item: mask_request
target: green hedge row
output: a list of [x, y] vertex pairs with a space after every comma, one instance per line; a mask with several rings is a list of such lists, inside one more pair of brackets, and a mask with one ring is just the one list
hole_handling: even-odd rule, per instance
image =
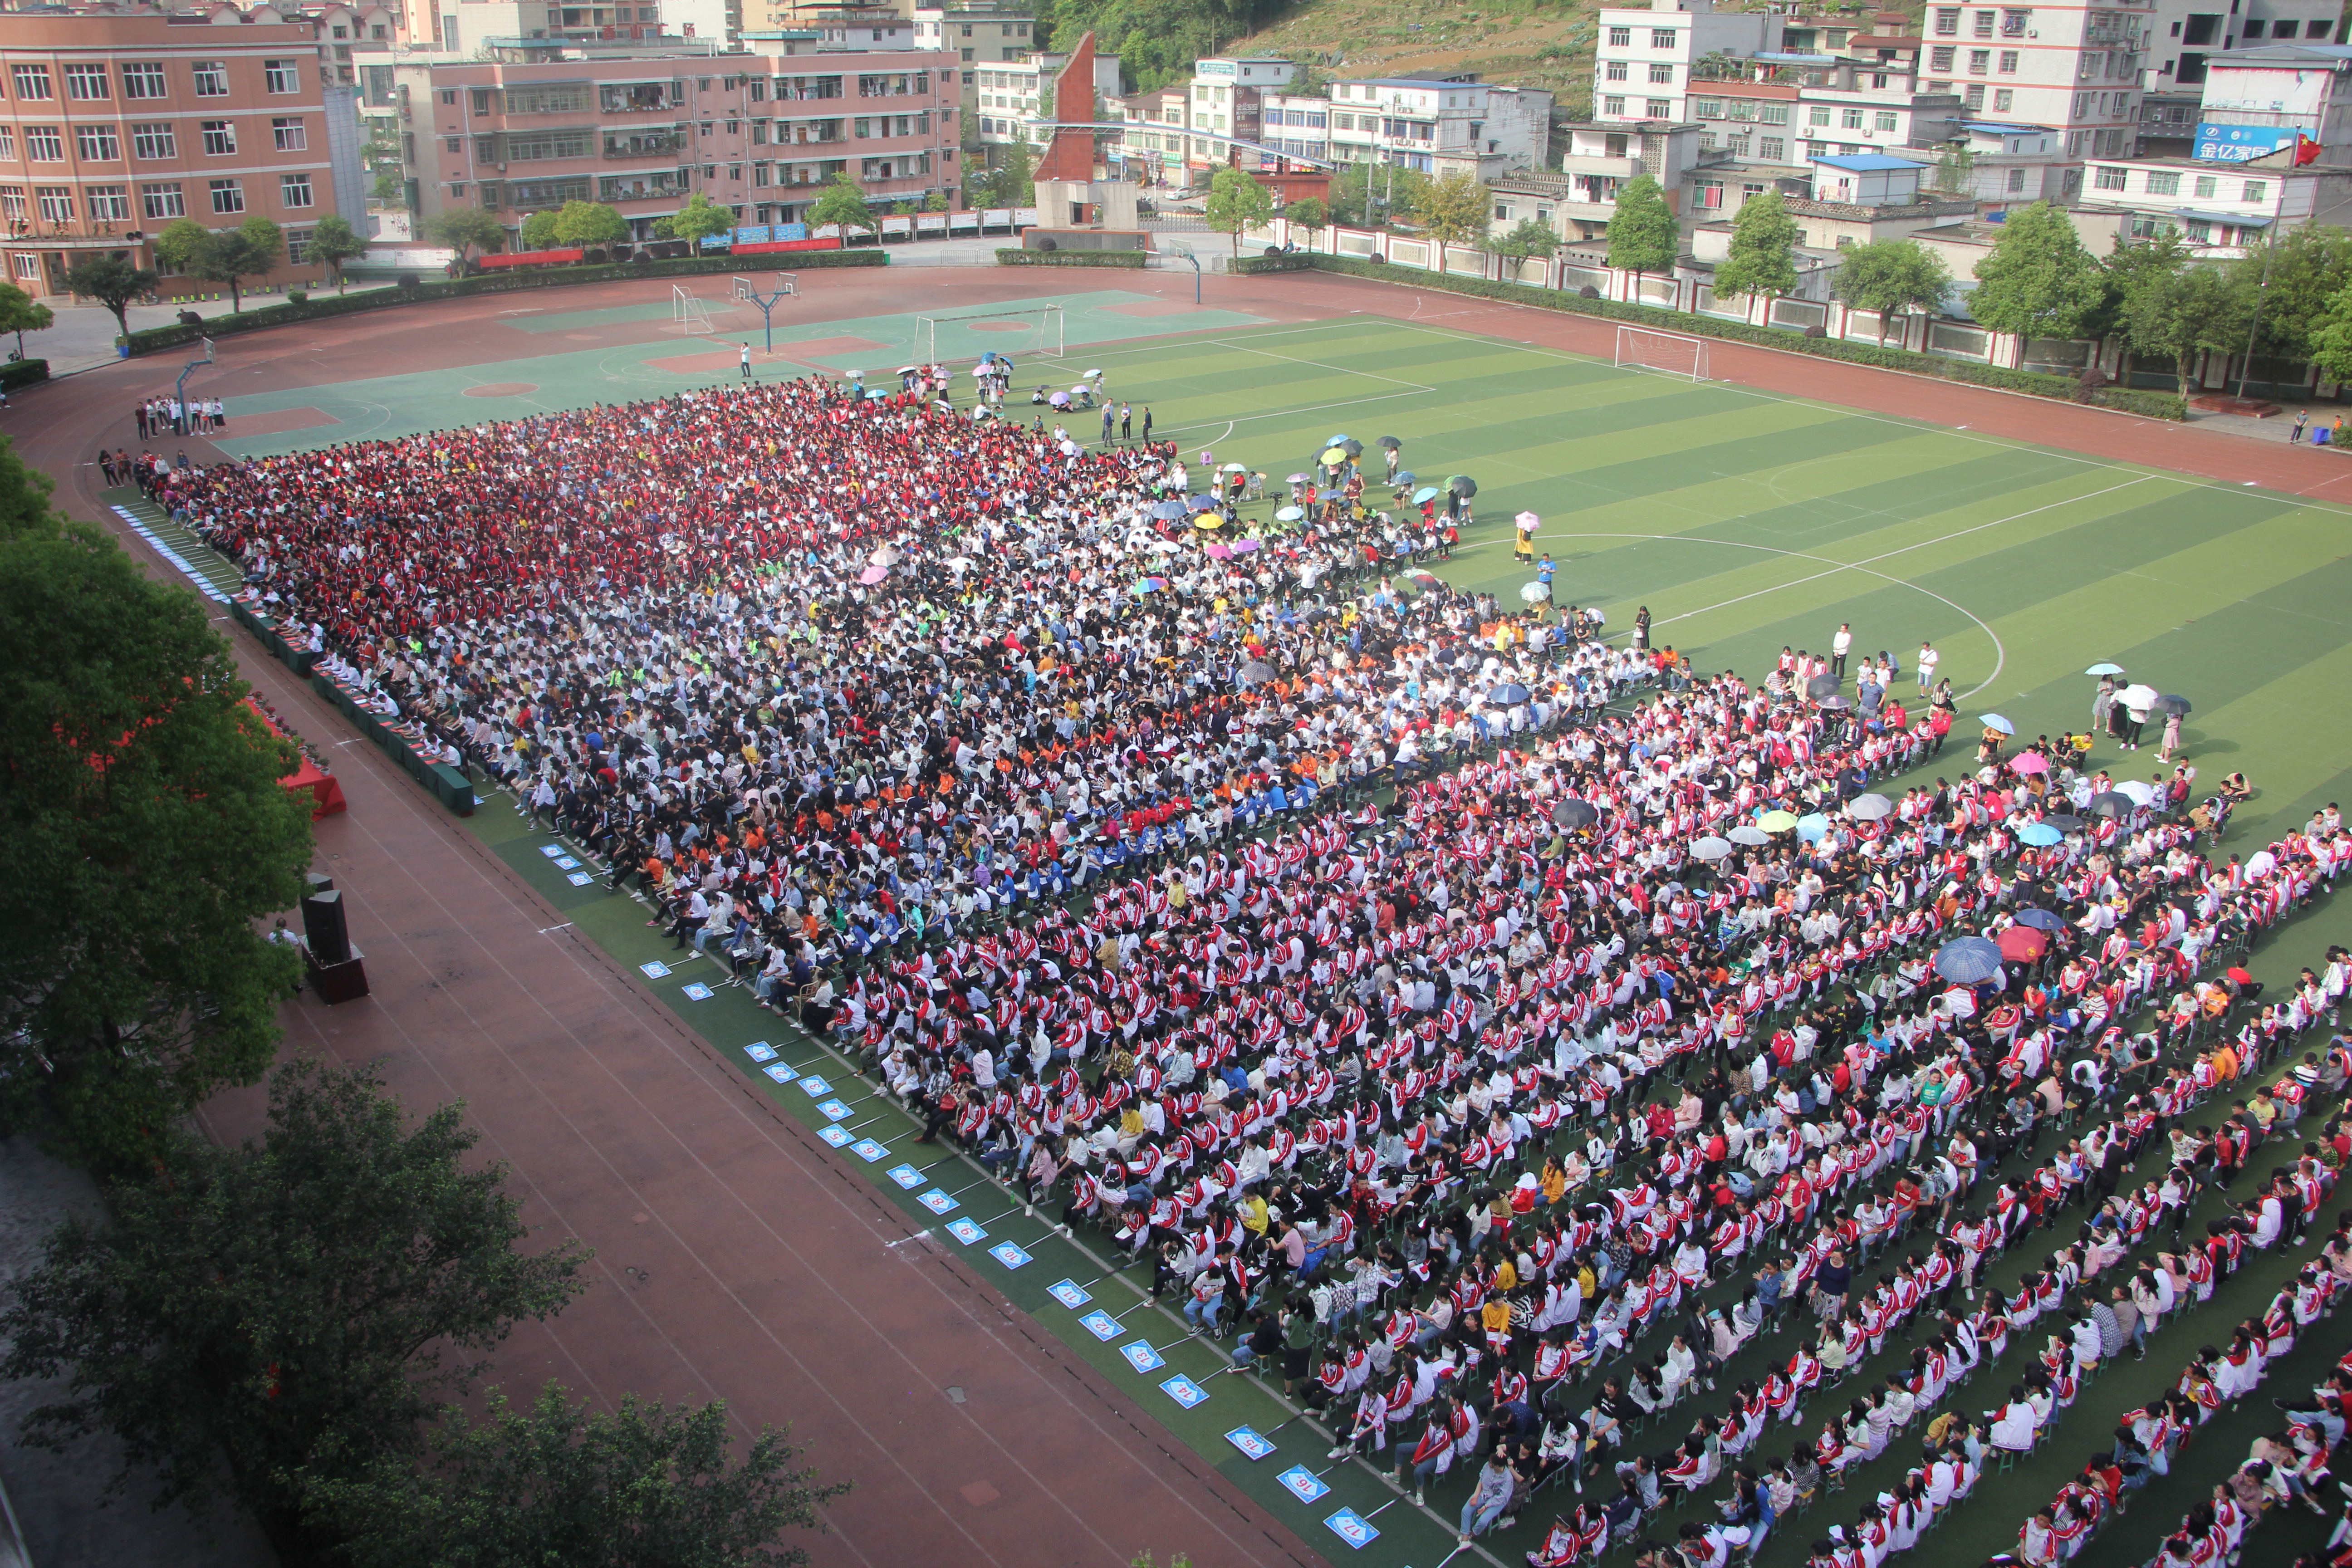
[[26, 359], [0, 363], [0, 390], [10, 390], [48, 380], [48, 363], [44, 359]]
[[1288, 253], [1274, 256], [1240, 257], [1229, 258], [1225, 267], [1228, 272], [1239, 275], [1251, 275], [1306, 270], [1320, 263], [1325, 258], [1308, 256], [1304, 253]]
[[1071, 250], [1043, 251], [1022, 248], [999, 248], [994, 252], [999, 266], [1047, 266], [1140, 269], [1148, 266], [1148, 255], [1140, 251], [1091, 251]]
[[598, 265], [575, 264], [486, 273], [457, 280], [438, 279], [354, 295], [314, 293], [301, 303], [288, 302], [206, 319], [201, 325], [156, 327], [131, 333], [129, 342], [133, 357], [193, 343], [203, 336], [217, 336], [420, 301], [636, 279], [740, 272], [777, 262], [793, 271], [846, 267], [879, 267], [887, 263], [887, 252], [877, 249], [779, 252], [753, 257], [695, 257]]
[[[1754, 325], [1631, 302], [1585, 298], [1579, 293], [1525, 284], [1455, 277], [1360, 258], [1318, 254], [1311, 257], [1314, 268], [1475, 297], [1494, 299], [1763, 347], [2066, 401], [2080, 400], [2080, 390], [2072, 377], [2022, 371], [1831, 338], [1812, 338], [1796, 331]], [[2092, 405], [2154, 418], [2179, 421], [2187, 419], [2186, 400], [2178, 395], [2116, 386], [2097, 390], [2086, 399]]]

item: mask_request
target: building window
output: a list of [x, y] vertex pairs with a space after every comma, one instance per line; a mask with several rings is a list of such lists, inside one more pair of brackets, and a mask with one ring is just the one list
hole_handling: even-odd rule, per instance
[[219, 61], [195, 62], [192, 67], [195, 95], [201, 97], [228, 96], [229, 90], [226, 64]]
[[1808, 118], [1811, 125], [1816, 127], [1828, 127], [1832, 121], [1832, 111], [1827, 106], [1816, 106], [1810, 107]]
[[142, 184], [140, 190], [142, 217], [151, 220], [171, 219], [186, 216], [182, 186], [178, 184]]
[[1935, 13], [1934, 28], [1936, 35], [1945, 37], [1958, 36], [1961, 10], [1956, 7], [1948, 8], [1937, 8]]
[[73, 190], [70, 186], [36, 187], [35, 193], [39, 214], [43, 221], [54, 225], [70, 225], [74, 219]]
[[1930, 50], [1930, 69], [1938, 72], [1948, 72], [1953, 69], [1956, 55], [1955, 47], [1948, 46], [1937, 46]]
[[314, 205], [310, 175], [307, 173], [280, 175], [281, 205], [289, 209], [308, 208]]
[[234, 215], [243, 213], [246, 209], [240, 183], [234, 179], [212, 180], [209, 184], [212, 210], [215, 215]]
[[16, 96], [19, 100], [38, 101], [52, 100], [54, 93], [47, 66], [18, 64], [12, 68]]
[[119, 223], [130, 221], [127, 187], [120, 185], [95, 185], [85, 188], [85, 195], [89, 219], [95, 223]]
[[265, 61], [265, 74], [268, 93], [276, 94], [288, 94], [299, 92], [300, 89], [299, 61], [292, 59], [271, 59]]
[[286, 228], [283, 232], [289, 263], [299, 267], [306, 263], [309, 246], [315, 231], [310, 226]]
[[111, 125], [89, 126], [76, 126], [77, 151], [80, 158], [86, 161], [111, 162], [121, 158], [120, 139], [117, 128]]
[[1972, 49], [1969, 58], [1969, 74], [1982, 76], [1990, 72], [1991, 62], [1991, 50]]
[[1898, 128], [1898, 117], [1895, 111], [1888, 110], [1882, 110], [1875, 113], [1874, 121], [1876, 131], [1882, 133], [1895, 133]]
[[1624, 60], [1610, 60], [1604, 64], [1604, 79], [1611, 81], [1625, 81], [1628, 76], [1628, 65]]
[[1608, 45], [1613, 48], [1627, 48], [1632, 47], [1632, 28], [1628, 26], [1612, 26], [1608, 32]]
[[1604, 114], [1616, 117], [1622, 117], [1625, 113], [1626, 100], [1622, 97], [1604, 97], [1602, 102]]
[[167, 96], [167, 87], [163, 66], [159, 62], [125, 63], [121, 68], [125, 98], [134, 100], [161, 100]]
[[28, 125], [24, 127], [26, 157], [33, 162], [62, 162], [65, 156], [62, 134], [57, 126]]
[[2177, 172], [2150, 172], [2147, 177], [2147, 190], [2150, 195], [2178, 196], [2180, 177]]
[[1675, 79], [1673, 64], [1665, 62], [1654, 62], [1648, 66], [1648, 80], [1653, 84], [1671, 84]]
[[2248, 181], [2243, 184], [2242, 201], [2252, 204], [2265, 202], [2267, 187], [2265, 181]]
[[105, 100], [110, 99], [110, 81], [107, 67], [102, 64], [68, 64], [65, 68], [68, 97], [73, 100], [88, 101]]
[[2126, 185], [2126, 171], [2119, 167], [2099, 166], [2094, 170], [2094, 189], [2104, 191], [2124, 191]]
[[169, 160], [176, 157], [176, 137], [173, 122], [135, 123], [131, 126], [134, 153], [140, 159], [156, 161]]
[[1669, 50], [1675, 48], [1677, 35], [1674, 29], [1653, 29], [1651, 38], [1651, 47], [1655, 49]]
[[1864, 124], [1864, 110], [1858, 107], [1849, 106], [1842, 110], [1842, 128], [1849, 130], [1861, 130]]
[[2024, 193], [2026, 186], [2026, 170], [2021, 167], [2013, 167], [2008, 171], [2006, 186], [2007, 192], [2013, 195]]
[[2000, 29], [2002, 37], [2022, 37], [2026, 34], [2030, 15], [2029, 11], [2015, 9], [2002, 11]]
[[1718, 120], [1724, 118], [1724, 110], [1722, 100], [1718, 99], [1694, 99], [1692, 111], [1694, 118], [1703, 120]]
[[2012, 109], [2014, 95], [2012, 89], [2002, 89], [1994, 90], [1993, 99], [1994, 107], [1997, 111], [2009, 111]]
[[23, 221], [26, 216], [26, 194], [23, 187], [16, 185], [0, 185], [0, 218], [13, 222]]
[[1982, 84], [1971, 84], [1967, 86], [1964, 95], [1964, 107], [1969, 110], [1980, 110], [1984, 105], [1986, 90]]
[[1979, 10], [1974, 13], [1971, 19], [1971, 36], [1978, 37], [1991, 37], [1994, 32], [1995, 14], [1989, 10]]
[[1786, 161], [1786, 139], [1778, 137], [1760, 137], [1758, 142], [1758, 155], [1763, 161], [1769, 163], [1781, 163]]
[[233, 122], [226, 121], [202, 121], [200, 125], [205, 153], [211, 156], [234, 155], [237, 150]]
[[304, 121], [300, 117], [274, 117], [272, 122], [273, 137], [276, 149], [279, 151], [303, 151], [308, 149]]
[[2193, 195], [2196, 199], [2206, 200], [2216, 199], [2218, 193], [2218, 181], [2215, 176], [2201, 175], [2195, 178]]
[[2192, 244], [2204, 245], [2211, 243], [2212, 230], [2210, 224], [2199, 221], [2189, 221], [2185, 226], [2186, 237]]

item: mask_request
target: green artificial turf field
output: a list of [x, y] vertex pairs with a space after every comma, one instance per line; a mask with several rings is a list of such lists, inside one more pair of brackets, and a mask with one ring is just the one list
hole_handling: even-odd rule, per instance
[[[1538, 543], [1561, 563], [1557, 599], [1601, 606], [1615, 631], [1647, 605], [1656, 642], [1688, 650], [1697, 669], [1759, 675], [1783, 644], [1822, 649], [1841, 621], [1853, 623], [1856, 651], [1894, 650], [1908, 676], [1921, 637], [1933, 638], [1969, 716], [2000, 710], [2026, 736], [2084, 725], [2097, 659], [2193, 701], [2186, 753], [2208, 780], [2242, 768], [2261, 795], [2240, 813], [2226, 848], [2245, 852], [2345, 792], [2352, 746], [2342, 694], [2351, 671], [2344, 510], [1720, 384], [1700, 384], [1427, 325], [1357, 317], [1305, 326], [1234, 328], [1227, 320], [1136, 321], [1137, 331], [1203, 330], [1176, 340], [1074, 342], [1066, 368], [1104, 366], [1115, 395], [1154, 410], [1157, 434], [1265, 471], [1276, 486], [1337, 434], [1402, 438], [1406, 466], [1433, 480], [1459, 472], [1478, 480], [1477, 521], [1444, 573], [1516, 605], [1528, 573], [1510, 560], [1510, 517], [1529, 509], [1543, 518]], [[940, 1247], [961, 1256], [1333, 1562], [1432, 1567], [1447, 1557], [1467, 1478], [1457, 1469], [1417, 1512], [1363, 1467], [1326, 1463], [1326, 1441], [1254, 1381], [1220, 1374], [1189, 1409], [1159, 1386], [1173, 1373], [1205, 1380], [1225, 1359], [1097, 1261], [1027, 1216], [957, 1157], [913, 1145], [914, 1126], [849, 1072], [698, 959], [648, 983], [749, 1075], [761, 1070], [753, 1044], [828, 1080], [805, 1091], [784, 1071], [772, 1092], [811, 1125], [855, 1127], [872, 1147], [843, 1156], [892, 1194]], [[2089, 1387], [2050, 1447], [2011, 1473], [1990, 1475], [1911, 1560], [1970, 1563], [2004, 1546], [2115, 1423], [2266, 1300], [2292, 1260], [2260, 1258], [2208, 1308]], [[2223, 1415], [2176, 1459], [2174, 1476], [2095, 1541], [2084, 1562], [2133, 1563], [2276, 1422], [2268, 1399], [2321, 1372], [2346, 1337], [2334, 1322], [2313, 1332], [2243, 1410]], [[562, 848], [493, 795], [472, 822], [482, 837], [617, 958], [634, 966], [672, 958], [630, 900], [572, 882], [550, 856]], [[1916, 1454], [1916, 1434], [1773, 1538], [1758, 1561], [1774, 1567], [1801, 1562], [1803, 1545], [1898, 1475]], [[574, 357], [499, 367], [544, 387], [539, 405], [646, 395], [635, 370], [606, 380]], [[2253, 966], [2274, 988], [2342, 931], [2326, 902], [2257, 952]], [[1515, 1568], [1563, 1497], [1553, 1491], [1512, 1531], [1481, 1544]], [[2315, 1542], [2315, 1520], [2269, 1523], [2253, 1548], [2286, 1558]], [[2025, 1352], [1953, 1396], [1969, 1413], [1998, 1403]], [[1343, 1504], [1370, 1517], [1380, 1536], [1356, 1551], [1324, 1523]], [[2095, 760], [2143, 778], [2157, 769], [2153, 746], [2125, 759], [2102, 737]], [[1274, 1436], [1276, 1453], [1253, 1464], [1225, 1436], [1244, 1425]], [[1328, 1493], [1303, 1503], [1276, 1477], [1296, 1464], [1320, 1474]], [[911, 317], [856, 323], [858, 335], [897, 350]], [[272, 436], [272, 451], [328, 444], [337, 430]], [[1121, 1348], [1148, 1343], [1168, 1364], [1139, 1373]], [[1969, 764], [1966, 725], [1939, 763], [1948, 773]], [[1065, 1279], [1091, 1294], [1075, 1310], [1048, 1291]], [[362, 386], [298, 395], [380, 403]], [[1783, 1455], [1796, 1434], [1773, 1427], [1759, 1453]], [[919, 1203], [931, 1190], [965, 1191], [943, 1212]], [[1107, 1340], [1083, 1323], [1098, 1308], [1118, 1322]], [[2013, 1254], [1992, 1271], [2006, 1285], [2027, 1260]], [[1759, 1375], [1766, 1356], [1750, 1351], [1735, 1375]], [[1685, 1413], [1722, 1409], [1730, 1383]], [[985, 1229], [967, 1243], [950, 1234], [957, 1219]], [[1785, 1360], [1796, 1341], [1784, 1330], [1769, 1352]], [[1810, 1403], [1809, 1436], [1832, 1402]], [[1097, 418], [1079, 413], [1073, 432], [1093, 436]], [[1905, 1346], [1869, 1366], [1883, 1378]]]

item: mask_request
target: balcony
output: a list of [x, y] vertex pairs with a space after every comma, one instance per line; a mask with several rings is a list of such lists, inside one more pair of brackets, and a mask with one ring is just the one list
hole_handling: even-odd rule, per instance
[[599, 111], [609, 114], [674, 112], [683, 108], [684, 100], [673, 95], [667, 86], [649, 86], [618, 90], [607, 89], [599, 93]]
[[608, 203], [620, 203], [660, 199], [676, 199], [684, 195], [689, 186], [684, 170], [640, 176], [605, 177], [599, 182], [598, 200]]
[[1620, 179], [1632, 179], [1643, 172], [1640, 161], [1629, 156], [1580, 155], [1572, 153], [1562, 157], [1561, 173], [1570, 176], [1601, 176]]
[[681, 129], [677, 131], [604, 136], [603, 142], [603, 156], [608, 160], [621, 161], [657, 157], [670, 158], [686, 149], [687, 139]]

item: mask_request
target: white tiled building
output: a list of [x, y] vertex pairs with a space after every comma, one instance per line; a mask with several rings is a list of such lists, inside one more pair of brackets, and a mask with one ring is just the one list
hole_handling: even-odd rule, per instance
[[2152, 43], [2153, 12], [2149, 7], [2084, 0], [2075, 4], [1928, 5], [1925, 74], [1932, 90], [1958, 90], [1969, 116], [2048, 127], [2058, 134], [2062, 170], [2055, 196], [2070, 196], [2080, 179], [2080, 159], [2127, 155], [2137, 140], [2142, 76]]
[[1500, 87], [1462, 79], [1416, 76], [1339, 81], [1330, 87], [1329, 154], [1336, 161], [1389, 163], [1439, 175], [1456, 168], [1482, 175], [1542, 165], [1547, 160], [1552, 93], [1541, 90]]
[[[1047, 106], [1056, 76], [1068, 58], [1066, 54], [1030, 54], [1020, 59], [975, 66], [971, 111], [976, 115], [979, 141], [985, 145], [1005, 145], [1018, 139], [1027, 139], [1034, 149], [1042, 149], [1050, 139], [1051, 132], [1031, 128], [1030, 122], [1048, 118]], [[1119, 61], [1116, 56], [1096, 57], [1096, 91], [1105, 99], [1116, 96], [1120, 89]]]
[[2149, 91], [2200, 86], [2210, 68], [2222, 63], [2230, 51], [2297, 43], [2326, 45], [2336, 41], [2341, 30], [2341, 0], [2154, 0], [2150, 46], [2142, 84]]
[[1604, 8], [1598, 13], [1593, 112], [1597, 121], [1675, 121], [1690, 118], [1685, 103], [1693, 63], [1713, 54], [1750, 57], [1780, 48], [1784, 17], [1769, 12], [1717, 12], [1710, 0], [1660, 0], [1644, 8]]
[[2182, 159], [2093, 161], [2079, 200], [2083, 210], [2125, 213], [2124, 232], [2143, 239], [2171, 228], [2201, 258], [2220, 260], [2242, 256], [2273, 229], [2309, 221], [2337, 226], [2352, 219], [2352, 170], [2319, 167], [2262, 169]]

